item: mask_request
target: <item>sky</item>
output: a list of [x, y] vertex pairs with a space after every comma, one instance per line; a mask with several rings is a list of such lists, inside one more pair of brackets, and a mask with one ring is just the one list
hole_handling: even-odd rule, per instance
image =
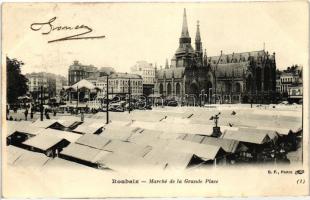
[[[255, 51], [265, 49], [271, 53], [275, 52], [277, 67], [283, 69], [293, 64], [308, 65], [308, 5], [306, 1], [300, 2], [247, 2], [217, 3], [213, 2], [205, 3], [74, 3], [62, 3], [3, 4], [3, 55], [21, 60], [26, 64], [22, 68], [23, 73], [44, 71], [67, 76], [69, 66], [76, 60], [85, 65], [93, 65], [97, 67], [114, 67], [116, 71], [125, 72], [138, 61], [142, 60], [164, 66], [166, 58], [170, 61], [176, 51], [181, 33], [183, 9], [186, 8], [189, 33], [192, 39], [192, 46], [194, 46], [197, 19], [200, 21], [200, 29], [203, 46], [209, 56], [219, 55], [221, 50], [225, 53]], [[47, 22], [54, 17], [57, 17], [52, 26], [67, 26], [86, 25], [92, 28], [93, 32], [86, 36], [96, 36], [105, 35], [104, 39], [82, 40], [70, 40], [50, 43], [46, 41], [80, 33], [82, 30], [52, 31], [47, 35], [41, 35], [42, 31], [47, 31], [49, 26], [44, 26], [40, 31], [34, 31], [30, 29], [30, 24]]]

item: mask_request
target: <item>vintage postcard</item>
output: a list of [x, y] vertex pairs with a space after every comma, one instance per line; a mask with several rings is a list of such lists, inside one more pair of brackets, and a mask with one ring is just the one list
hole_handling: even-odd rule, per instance
[[298, 196], [309, 195], [309, 47], [309, 6], [306, 1], [286, 2], [252, 2], [141, 3], [3, 3], [2, 8], [2, 183], [3, 197], [42, 198], [165, 197], [237, 197], [260, 196]]

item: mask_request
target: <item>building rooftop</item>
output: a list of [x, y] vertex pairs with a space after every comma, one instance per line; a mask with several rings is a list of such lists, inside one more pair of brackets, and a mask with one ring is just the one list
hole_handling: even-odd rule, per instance
[[[262, 58], [262, 60], [265, 56], [269, 56], [270, 59], [274, 59], [275, 54], [269, 54], [268, 51], [263, 50], [259, 50], [257, 51], [243, 52], [239, 53], [225, 54], [223, 53], [222, 55], [219, 63], [229, 63], [238, 62], [242, 62], [249, 61], [251, 57], [252, 58], [255, 60], [259, 59], [257, 58]], [[211, 56], [207, 58], [208, 62], [211, 63], [217, 63], [220, 57], [220, 55], [216, 56]]]
[[183, 67], [179, 67], [175, 68], [171, 68], [158, 70], [158, 78], [163, 80], [164, 76], [168, 79], [173, 77], [176, 78], [182, 78], [184, 74], [185, 68]]
[[117, 73], [112, 74], [108, 77], [111, 79], [116, 79], [120, 78], [127, 79], [131, 78], [132, 79], [142, 79], [142, 78], [141, 76], [136, 74], [124, 73], [119, 72]]

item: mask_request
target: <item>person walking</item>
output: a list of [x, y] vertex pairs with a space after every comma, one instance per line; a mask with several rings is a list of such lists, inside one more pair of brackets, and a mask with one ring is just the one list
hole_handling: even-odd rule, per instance
[[34, 114], [33, 110], [33, 106], [31, 106], [30, 111], [30, 116], [32, 120], [33, 118], [33, 114]]
[[27, 107], [24, 113], [25, 117], [25, 119], [27, 122], [28, 111]]
[[6, 108], [6, 119], [10, 118], [9, 117], [10, 112], [9, 105], [7, 105]]
[[47, 109], [45, 109], [45, 115], [46, 119], [50, 119], [49, 114], [49, 110]]

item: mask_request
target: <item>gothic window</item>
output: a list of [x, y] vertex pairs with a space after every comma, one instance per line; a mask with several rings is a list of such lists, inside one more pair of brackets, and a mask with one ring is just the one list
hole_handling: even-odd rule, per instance
[[167, 85], [167, 92], [169, 96], [171, 93], [171, 84], [169, 82]]
[[180, 83], [177, 83], [176, 86], [176, 95], [180, 95]]
[[224, 92], [229, 93], [230, 93], [232, 89], [232, 85], [231, 82], [226, 82], [226, 87], [225, 85], [226, 91]]
[[246, 80], [246, 88], [247, 92], [250, 92], [252, 89], [252, 77], [253, 76], [249, 75]]
[[160, 94], [163, 94], [163, 84], [161, 82], [159, 86]]
[[235, 90], [238, 94], [239, 93], [241, 92], [241, 85], [238, 81], [235, 85]]

